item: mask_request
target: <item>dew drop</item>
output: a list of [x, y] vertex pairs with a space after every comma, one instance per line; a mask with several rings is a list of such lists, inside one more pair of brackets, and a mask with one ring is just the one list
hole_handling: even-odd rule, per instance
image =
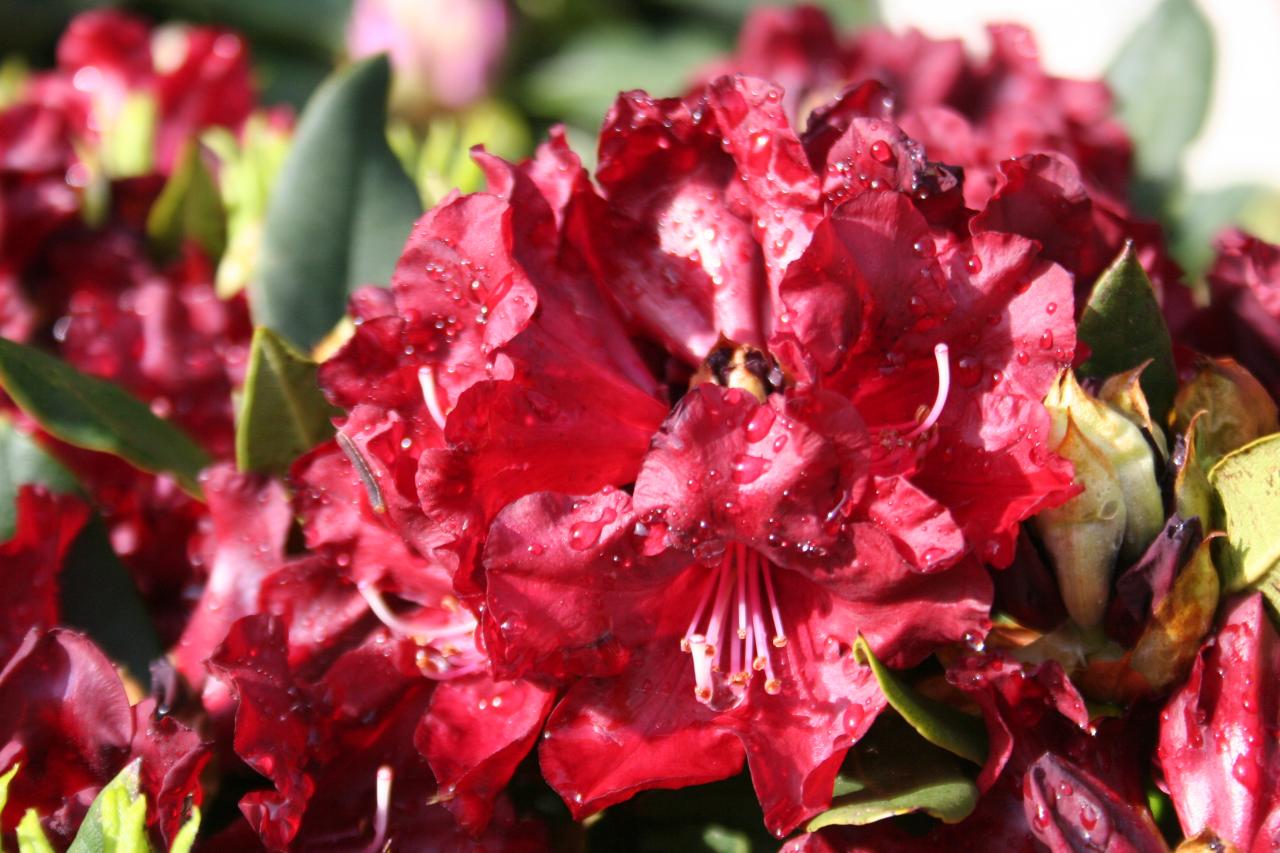
[[870, 147], [870, 155], [877, 161], [881, 163], [887, 163], [893, 159], [893, 153], [889, 145], [882, 140], [876, 140]]
[[776, 418], [776, 412], [769, 405], [761, 405], [749, 419], [745, 426], [745, 432], [747, 440], [752, 443], [760, 441], [768, 434]]
[[966, 268], [970, 274], [976, 275], [982, 271], [983, 267], [981, 259], [976, 255], [971, 255], [966, 262]]
[[732, 479], [734, 483], [741, 485], [749, 484], [757, 480], [770, 466], [767, 460], [745, 454], [736, 454], [733, 460]]
[[966, 356], [957, 360], [956, 367], [956, 379], [959, 384], [965, 387], [973, 387], [980, 381], [982, 373], [982, 366], [974, 357]]
[[1054, 345], [1054, 337], [1051, 330], [1045, 330], [1040, 337], [1039, 342], [1040, 348], [1047, 350], [1052, 349]]

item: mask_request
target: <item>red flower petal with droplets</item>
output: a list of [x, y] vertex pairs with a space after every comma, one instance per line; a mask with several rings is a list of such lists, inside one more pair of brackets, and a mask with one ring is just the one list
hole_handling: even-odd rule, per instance
[[1174, 694], [1162, 713], [1157, 757], [1184, 832], [1190, 837], [1208, 829], [1247, 853], [1273, 850], [1280, 841], [1280, 758], [1277, 754], [1276, 722], [1280, 717], [1280, 701], [1275, 690], [1280, 669], [1280, 642], [1261, 594], [1255, 593], [1228, 603], [1221, 617], [1222, 627], [1204, 645], [1185, 684]]
[[42, 487], [27, 485], [18, 490], [16, 502], [16, 527], [12, 538], [0, 544], [0, 563], [4, 568], [5, 583], [0, 588], [0, 609], [4, 614], [3, 629], [0, 633], [0, 662], [7, 662], [32, 627], [45, 630], [55, 627], [60, 620], [57, 576], [69, 548], [88, 518], [88, 508], [76, 497], [52, 495]]

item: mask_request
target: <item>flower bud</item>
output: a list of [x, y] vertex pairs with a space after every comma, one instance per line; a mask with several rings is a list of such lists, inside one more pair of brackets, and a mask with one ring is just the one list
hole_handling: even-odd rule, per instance
[[1141, 429], [1154, 443], [1164, 459], [1168, 459], [1169, 451], [1164, 429], [1152, 421], [1147, 400], [1140, 383], [1142, 373], [1152, 363], [1150, 359], [1137, 367], [1111, 377], [1105, 381], [1099, 391], [1099, 399], [1107, 404]]
[[[1154, 458], [1151, 448], [1138, 427], [1119, 412], [1088, 394], [1078, 383], [1070, 370], [1065, 370], [1044, 402], [1054, 420], [1053, 437], [1063, 435], [1068, 415], [1090, 445], [1104, 455], [1118, 479], [1126, 511], [1122, 555], [1127, 560], [1136, 559], [1163, 528], [1165, 516], [1161, 492], [1156, 478]], [[1086, 489], [1093, 488], [1092, 483], [1077, 474], [1077, 479]]]
[[1112, 574], [1125, 536], [1127, 513], [1124, 492], [1115, 468], [1104, 453], [1087, 439], [1070, 414], [1065, 414], [1065, 432], [1054, 451], [1072, 463], [1075, 471], [1075, 482], [1084, 487], [1081, 492], [1060, 506], [1041, 512], [1035, 519], [1039, 534], [1052, 559], [1067, 612], [1082, 627], [1092, 627], [1100, 623], [1106, 607]]
[[1176, 396], [1174, 406], [1174, 428], [1178, 433], [1187, 430], [1196, 414], [1202, 410], [1208, 413], [1198, 421], [1197, 450], [1203, 470], [1209, 470], [1222, 456], [1258, 438], [1280, 430], [1276, 404], [1265, 389], [1251, 373], [1232, 359], [1202, 357], [1197, 360], [1193, 376], [1182, 384]]
[[486, 94], [492, 74], [505, 50], [508, 26], [506, 6], [502, 0], [356, 0], [347, 34], [347, 47], [353, 59], [388, 52], [395, 73], [391, 96], [392, 112], [411, 121], [420, 121], [437, 109], [457, 109], [474, 102]]

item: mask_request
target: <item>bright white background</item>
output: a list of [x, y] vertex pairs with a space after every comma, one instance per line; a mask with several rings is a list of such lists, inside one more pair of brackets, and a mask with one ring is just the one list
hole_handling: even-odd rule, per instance
[[[1210, 113], [1200, 136], [1188, 151], [1185, 164], [1192, 188], [1210, 189], [1233, 183], [1264, 183], [1280, 189], [1280, 17], [1280, 3], [1275, 0], [1195, 0], [1214, 28], [1217, 68]], [[1027, 24], [1036, 35], [1045, 67], [1059, 76], [1098, 77], [1135, 26], [1155, 7], [1157, 0], [965, 0], [943, 3], [938, 0], [879, 0], [886, 23], [896, 30], [912, 25], [932, 36], [961, 36], [974, 52], [985, 53], [987, 46], [983, 25], [989, 21], [1009, 21]]]

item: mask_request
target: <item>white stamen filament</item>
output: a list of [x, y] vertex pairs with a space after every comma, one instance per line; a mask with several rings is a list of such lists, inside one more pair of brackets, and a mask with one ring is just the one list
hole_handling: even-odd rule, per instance
[[379, 591], [371, 583], [359, 583], [357, 589], [377, 619], [396, 636], [410, 640], [420, 647], [418, 651], [419, 665], [425, 675], [440, 681], [456, 678], [478, 670], [485, 664], [483, 656], [476, 650], [473, 639], [477, 621], [466, 611], [452, 611], [454, 619], [448, 624], [436, 627], [427, 627], [410, 623], [393, 613]]
[[[700, 702], [711, 703], [719, 687], [726, 687], [740, 697], [757, 671], [763, 674], [766, 693], [775, 694], [781, 690], [781, 683], [776, 676], [773, 654], [787, 644], [781, 612], [772, 581], [773, 566], [753, 550], [739, 544], [726, 550], [725, 556], [707, 579], [692, 620], [680, 643], [682, 650], [691, 653], [694, 667], [695, 695]], [[770, 621], [775, 632], [773, 638], [769, 636]]]
[[433, 365], [419, 367], [418, 376], [422, 390], [424, 402], [432, 419], [442, 431], [445, 427], [445, 414], [442, 409], [436, 384]]
[[945, 343], [940, 343], [935, 346], [934, 351], [938, 374], [938, 389], [933, 405], [922, 422], [906, 434], [905, 438], [910, 439], [917, 437], [932, 426], [939, 418], [945, 405], [949, 392], [950, 381], [949, 348]]
[[364, 848], [364, 853], [378, 853], [386, 849], [389, 820], [391, 789], [393, 778], [393, 772], [391, 766], [383, 765], [377, 769], [375, 780], [375, 795], [376, 809], [374, 819], [374, 837], [370, 844]]

